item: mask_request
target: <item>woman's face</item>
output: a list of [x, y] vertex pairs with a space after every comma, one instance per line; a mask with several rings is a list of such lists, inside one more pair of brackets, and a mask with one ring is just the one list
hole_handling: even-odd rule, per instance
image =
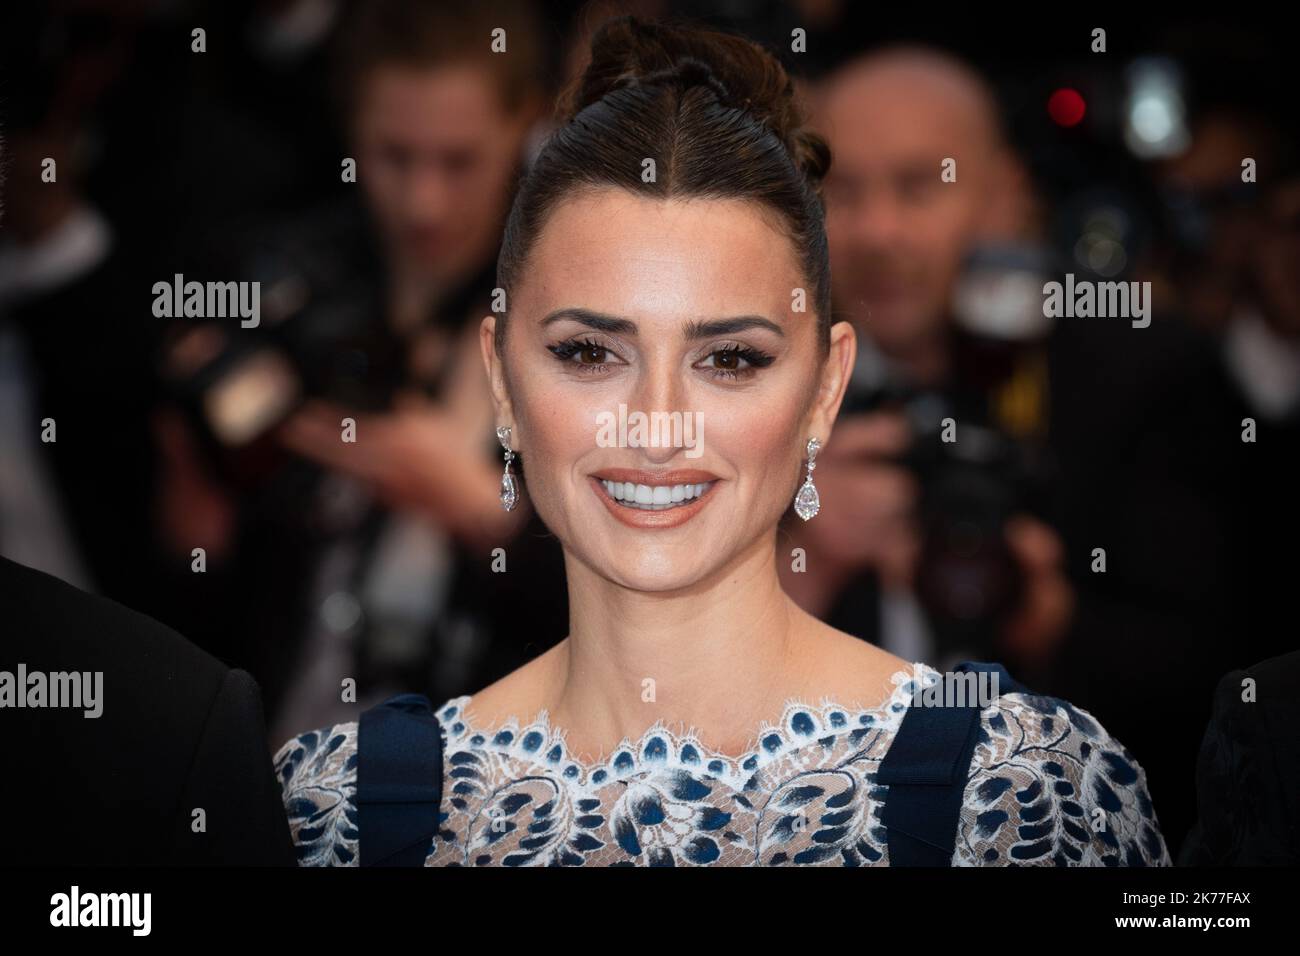
[[484, 320], [482, 343], [501, 422], [509, 422], [528, 475], [524, 492], [572, 557], [614, 583], [641, 591], [676, 591], [722, 571], [758, 548], [771, 552], [770, 536], [801, 482], [806, 440], [815, 435], [825, 444], [852, 365], [855, 344], [847, 322], [833, 327], [830, 360], [821, 362], [814, 311], [796, 311], [807, 287], [790, 242], [756, 206], [735, 200], [656, 200], [609, 187], [562, 202], [542, 230], [511, 300], [503, 370], [492, 349], [493, 316]]

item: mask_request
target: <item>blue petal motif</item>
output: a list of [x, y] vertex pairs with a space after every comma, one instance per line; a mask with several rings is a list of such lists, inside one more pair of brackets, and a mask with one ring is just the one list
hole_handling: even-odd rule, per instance
[[1137, 771], [1131, 763], [1118, 754], [1111, 751], [1103, 751], [1101, 757], [1107, 766], [1106, 773], [1109, 778], [1118, 785], [1126, 787], [1135, 784], [1138, 779]]

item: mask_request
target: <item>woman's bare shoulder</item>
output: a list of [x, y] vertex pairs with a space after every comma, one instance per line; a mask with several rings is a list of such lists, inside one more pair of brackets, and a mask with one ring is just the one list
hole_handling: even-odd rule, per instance
[[916, 665], [863, 639], [814, 619], [809, 627], [815, 650], [809, 679], [811, 691], [822, 687], [815, 693], [836, 699], [846, 706], [868, 706], [887, 699], [895, 689], [895, 676], [901, 672], [911, 676]]

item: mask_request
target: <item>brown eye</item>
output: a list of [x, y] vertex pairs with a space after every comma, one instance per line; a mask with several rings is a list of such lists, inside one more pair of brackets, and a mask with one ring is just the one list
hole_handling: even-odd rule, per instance
[[623, 364], [614, 350], [593, 340], [584, 339], [582, 340], [571, 340], [548, 347], [558, 360], [570, 366], [577, 366], [587, 372], [599, 373], [605, 371], [611, 363]]
[[739, 368], [741, 359], [738, 352], [732, 351], [722, 351], [714, 353], [714, 367], [722, 369], [735, 370]]
[[753, 376], [758, 370], [771, 365], [774, 357], [749, 347], [733, 345], [716, 349], [708, 354], [697, 367], [707, 370], [711, 376], [717, 379], [736, 380]]
[[741, 349], [734, 348], [723, 348], [710, 353], [705, 359], [705, 367], [716, 371], [735, 372], [746, 371], [749, 364], [748, 358]]

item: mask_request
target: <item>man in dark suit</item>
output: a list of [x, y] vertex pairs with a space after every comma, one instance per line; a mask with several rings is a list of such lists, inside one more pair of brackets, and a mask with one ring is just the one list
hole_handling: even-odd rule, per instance
[[1300, 699], [1300, 652], [1288, 653], [1224, 675], [1214, 695], [1214, 711], [1203, 740], [1196, 778], [1199, 819], [1189, 834], [1177, 862], [1182, 866], [1207, 866], [1298, 865], [1300, 859], [1300, 737], [1294, 731]]
[[[5, 741], [6, 784], [0, 790], [6, 832], [0, 862], [11, 864], [182, 864], [295, 865], [295, 856], [266, 739], [259, 687], [245, 671], [232, 669], [157, 622], [110, 601], [82, 592], [51, 576], [0, 557], [0, 738]], [[56, 674], [82, 675], [96, 698], [70, 707], [51, 707]], [[39, 698], [34, 689], [44, 682], [48, 693]]]

